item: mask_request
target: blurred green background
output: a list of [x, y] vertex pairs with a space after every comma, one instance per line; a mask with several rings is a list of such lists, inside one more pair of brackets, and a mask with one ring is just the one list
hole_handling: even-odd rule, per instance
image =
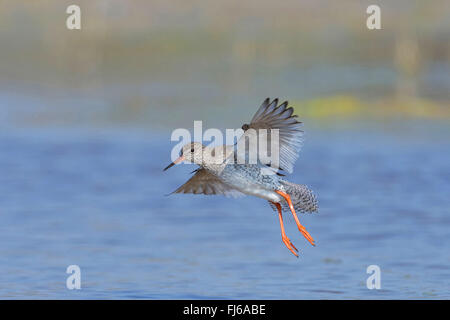
[[[411, 118], [449, 120], [450, 114], [450, 2], [445, 0], [425, 1], [291, 1], [180, 1], [4, 1], [0, 2], [0, 125], [5, 126], [135, 126], [155, 129], [191, 127], [194, 119], [208, 120], [209, 127], [237, 127], [250, 116], [265, 97], [278, 97], [289, 100], [299, 114], [313, 124], [333, 123], [337, 120]], [[82, 30], [66, 29], [66, 9], [71, 3], [81, 6]], [[368, 30], [366, 26], [366, 9], [371, 3], [381, 6], [381, 30]]]

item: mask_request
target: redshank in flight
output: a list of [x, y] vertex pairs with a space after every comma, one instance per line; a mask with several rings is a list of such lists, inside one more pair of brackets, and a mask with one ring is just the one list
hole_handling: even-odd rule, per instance
[[[250, 123], [242, 126], [244, 133], [237, 143], [243, 139], [249, 140], [249, 136], [254, 135], [261, 137], [262, 133], [269, 142], [265, 145], [270, 145], [271, 139], [270, 130], [278, 130], [277, 145], [279, 157], [277, 171], [269, 173], [267, 169], [270, 164], [259, 161], [254, 164], [236, 161], [237, 156], [232, 146], [207, 147], [198, 142], [192, 142], [184, 145], [178, 158], [166, 167], [164, 171], [177, 164], [184, 161], [196, 164], [200, 167], [194, 171], [196, 173], [186, 182], [173, 193], [190, 193], [195, 194], [237, 196], [244, 194], [254, 196], [268, 200], [270, 205], [278, 214], [281, 229], [282, 241], [293, 254], [298, 257], [298, 250], [286, 235], [284, 227], [282, 213], [288, 210], [292, 213], [299, 230], [311, 244], [315, 245], [314, 240], [299, 221], [296, 212], [311, 213], [318, 211], [317, 201], [312, 191], [305, 186], [286, 181], [278, 170], [282, 170], [291, 173], [301, 147], [303, 132], [300, 128], [302, 123], [297, 120], [292, 107], [287, 107], [288, 101], [278, 104], [278, 98], [271, 101], [268, 97], [262, 104], [252, 119]], [[214, 155], [223, 150], [223, 158], [218, 162]]]

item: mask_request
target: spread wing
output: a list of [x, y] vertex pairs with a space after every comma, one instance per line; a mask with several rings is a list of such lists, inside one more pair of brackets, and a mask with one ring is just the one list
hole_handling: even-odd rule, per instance
[[190, 193], [194, 194], [217, 195], [222, 195], [236, 197], [244, 195], [237, 190], [227, 185], [214, 175], [204, 169], [197, 169], [192, 177], [184, 184], [172, 193]]
[[[278, 149], [279, 158], [278, 167], [290, 173], [293, 171], [294, 164], [298, 157], [298, 154], [301, 148], [303, 140], [303, 132], [301, 129], [302, 123], [298, 121], [293, 113], [293, 107], [288, 107], [288, 102], [286, 101], [278, 105], [278, 99], [274, 99], [271, 103], [268, 97], [262, 104], [252, 119], [250, 123], [242, 126], [244, 133], [240, 139], [248, 139], [248, 143], [250, 144], [261, 139], [266, 139], [269, 150], [271, 145]], [[269, 129], [278, 129], [278, 139], [272, 141], [272, 135]], [[247, 145], [247, 148], [251, 150], [251, 146]], [[262, 161], [263, 164], [270, 165], [270, 163], [266, 163]], [[258, 129], [267, 129], [261, 131]]]

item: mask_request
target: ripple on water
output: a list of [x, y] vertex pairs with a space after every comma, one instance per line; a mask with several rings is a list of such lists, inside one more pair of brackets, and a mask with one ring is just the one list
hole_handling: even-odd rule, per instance
[[[287, 299], [360, 298], [365, 299], [448, 298], [449, 257], [449, 202], [450, 184], [444, 173], [450, 171], [449, 144], [443, 145], [442, 139], [427, 141], [425, 157], [422, 148], [413, 141], [400, 141], [382, 134], [370, 134], [370, 145], [362, 132], [330, 136], [311, 133], [312, 143], [302, 154], [297, 171], [288, 178], [295, 182], [308, 184], [318, 196], [321, 210], [318, 215], [301, 215], [300, 219], [317, 240], [317, 247], [308, 246], [290, 218], [286, 218], [286, 233], [302, 252], [299, 259], [294, 258], [281, 242], [277, 218], [264, 201], [249, 198], [237, 199], [181, 195], [165, 196], [186, 180], [192, 168], [181, 166], [162, 173], [170, 147], [158, 136], [130, 135], [120, 132], [105, 134], [97, 140], [82, 132], [46, 134], [30, 131], [27, 135], [0, 137], [0, 149], [10, 151], [0, 153], [0, 198], [1, 218], [0, 267], [0, 297], [29, 298], [207, 299], [250, 298]], [[85, 287], [81, 292], [69, 292], [65, 288], [65, 270], [69, 264], [78, 264], [82, 270]], [[367, 265], [379, 264], [382, 274], [382, 291], [368, 290], [365, 286]], [[433, 165], [423, 166], [428, 160]]]

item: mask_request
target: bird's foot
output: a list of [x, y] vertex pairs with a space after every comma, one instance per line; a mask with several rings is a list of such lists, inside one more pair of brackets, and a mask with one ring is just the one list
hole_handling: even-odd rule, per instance
[[299, 230], [303, 235], [311, 244], [311, 245], [315, 246], [315, 241], [309, 233], [302, 224], [297, 224]]
[[297, 255], [298, 250], [293, 244], [287, 236], [282, 236], [282, 240], [283, 242], [290, 251], [297, 257], [298, 257], [298, 253]]

